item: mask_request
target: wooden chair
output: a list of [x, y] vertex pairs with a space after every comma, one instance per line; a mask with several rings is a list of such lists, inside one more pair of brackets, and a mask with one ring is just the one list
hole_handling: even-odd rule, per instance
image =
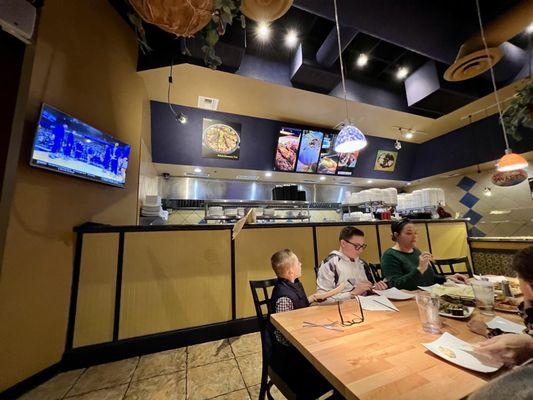
[[[442, 275], [452, 275], [458, 272], [453, 267], [458, 264], [465, 264], [466, 272], [470, 278], [473, 276], [473, 273], [468, 257], [460, 257], [456, 258], [443, 259], [435, 260], [434, 269], [435, 267], [436, 272]], [[449, 271], [447, 272], [444, 271], [443, 266], [449, 266]]]
[[296, 400], [297, 396], [289, 387], [269, 365], [271, 351], [272, 331], [273, 329], [269, 322], [269, 317], [271, 313], [270, 306], [270, 296], [268, 289], [275, 285], [277, 279], [269, 279], [267, 280], [249, 281], [259, 326], [260, 330], [262, 349], [262, 366], [261, 383], [259, 396], [259, 400], [264, 400], [266, 396], [270, 400], [274, 400], [270, 392], [271, 387], [275, 385], [284, 396], [290, 400]]
[[374, 263], [376, 264], [370, 263], [369, 264], [370, 270], [375, 282], [377, 282], [383, 279], [382, 271], [381, 268], [380, 263]]

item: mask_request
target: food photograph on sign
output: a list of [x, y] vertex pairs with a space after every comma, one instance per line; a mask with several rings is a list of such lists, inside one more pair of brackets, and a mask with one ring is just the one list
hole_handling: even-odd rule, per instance
[[291, 172], [295, 170], [297, 160], [297, 156], [302, 132], [300, 129], [286, 128], [281, 128], [278, 138], [274, 165], [277, 171]]
[[240, 155], [241, 133], [241, 124], [233, 122], [203, 118], [202, 137], [202, 157], [208, 158], [229, 159], [238, 160]]
[[334, 146], [336, 135], [334, 134], [325, 134], [323, 140], [317, 170], [318, 174], [327, 174], [334, 175], [336, 172], [339, 158], [338, 154], [334, 150]]
[[354, 169], [357, 163], [358, 156], [360, 151], [358, 151], [351, 153], [338, 153], [339, 159], [338, 161], [337, 172], [338, 175], [342, 175], [351, 176]]
[[392, 151], [382, 150], [378, 150], [375, 163], [374, 170], [379, 171], [394, 172], [396, 164], [398, 152]]
[[317, 165], [321, 149], [324, 134], [318, 131], [304, 130], [302, 136], [298, 156], [296, 171], [299, 172], [314, 173], [317, 169]]

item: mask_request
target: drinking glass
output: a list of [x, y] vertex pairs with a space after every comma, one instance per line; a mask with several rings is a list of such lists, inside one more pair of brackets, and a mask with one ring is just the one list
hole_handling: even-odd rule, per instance
[[488, 315], [494, 315], [494, 286], [491, 282], [482, 280], [476, 280], [471, 283], [473, 289], [476, 302], [476, 306], [481, 310], [481, 314]]
[[424, 331], [434, 334], [439, 334], [441, 331], [441, 323], [439, 315], [439, 298], [427, 292], [421, 292], [416, 294], [416, 300], [418, 307], [419, 314], [422, 325]]

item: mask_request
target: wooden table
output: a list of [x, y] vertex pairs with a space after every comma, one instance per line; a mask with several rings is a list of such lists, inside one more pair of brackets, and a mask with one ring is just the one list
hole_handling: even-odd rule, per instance
[[[387, 312], [365, 311], [365, 322], [349, 327], [342, 327], [343, 333], [319, 327], [303, 327], [303, 321], [318, 323], [340, 321], [336, 304], [312, 307], [271, 315], [272, 322], [283, 334], [346, 399], [440, 399], [462, 399], [502, 372], [487, 374], [476, 373], [447, 362], [428, 351], [420, 344], [436, 340], [440, 336], [426, 333], [422, 330], [415, 299], [394, 302], [401, 312]], [[443, 330], [471, 343], [485, 339], [469, 331], [465, 320], [447, 318], [441, 317], [444, 324]], [[356, 301], [352, 300], [342, 304], [343, 316], [345, 320], [354, 318], [359, 311]], [[496, 313], [503, 317], [516, 322], [520, 322], [520, 316], [513, 314]], [[478, 309], [472, 318], [479, 317]], [[493, 319], [484, 317], [486, 321]]]

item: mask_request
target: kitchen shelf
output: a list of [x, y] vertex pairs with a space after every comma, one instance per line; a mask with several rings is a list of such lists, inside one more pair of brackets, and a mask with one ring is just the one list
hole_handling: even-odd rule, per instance
[[204, 220], [211, 220], [225, 221], [230, 220], [237, 220], [243, 216], [217, 216], [209, 215], [209, 208], [213, 206], [217, 206], [225, 208], [257, 208], [281, 210], [299, 210], [298, 215], [290, 216], [269, 216], [261, 215], [257, 216], [257, 220], [302, 220], [310, 220], [310, 202], [304, 201], [280, 200], [206, 200], [204, 203]]

